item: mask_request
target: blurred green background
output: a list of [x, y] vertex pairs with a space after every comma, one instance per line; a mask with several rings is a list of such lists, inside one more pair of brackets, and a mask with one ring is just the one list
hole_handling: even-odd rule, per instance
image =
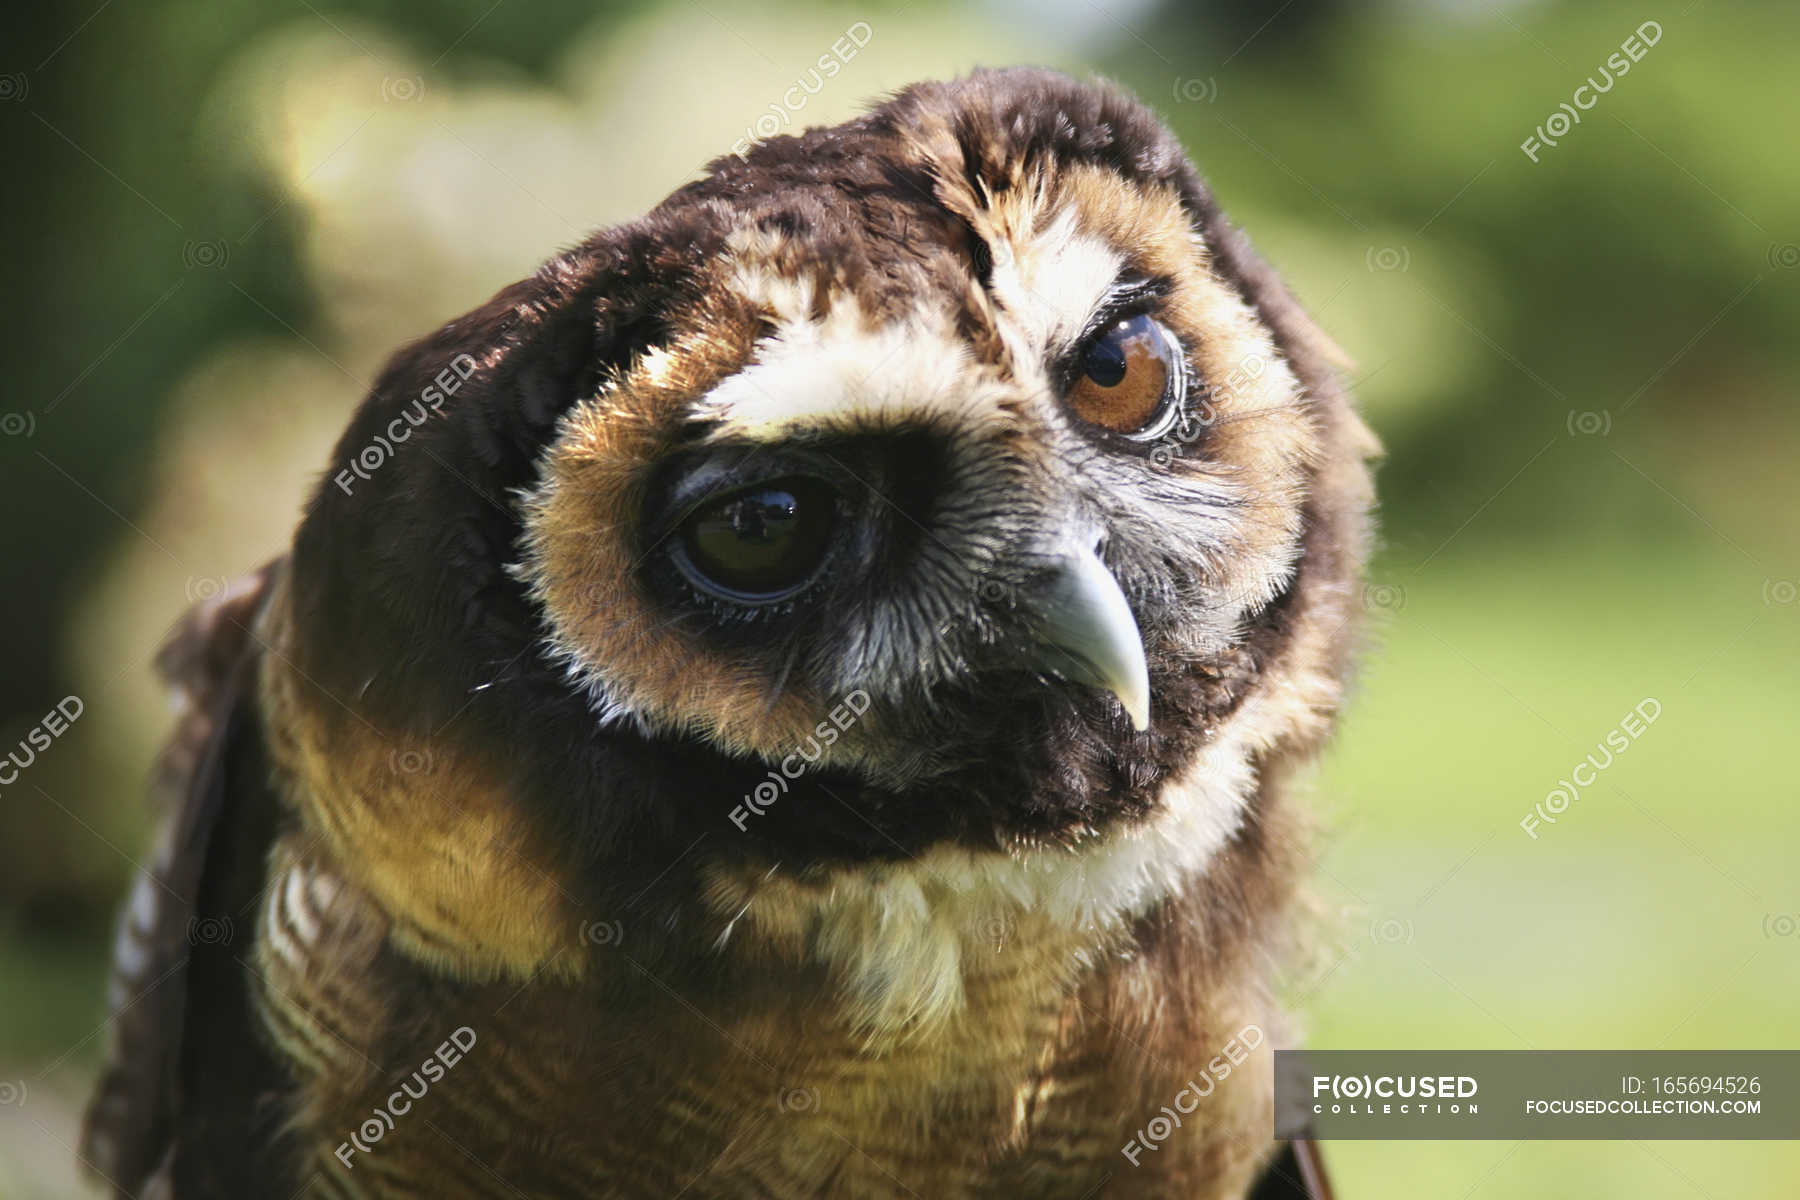
[[[800, 112], [799, 123], [835, 122], [883, 90], [984, 64], [1038, 62], [1120, 78], [1168, 117], [1233, 214], [1352, 357], [1363, 407], [1385, 442], [1383, 544], [1365, 600], [1378, 619], [1356, 701], [1314, 787], [1330, 831], [1317, 893], [1336, 935], [1289, 985], [1322, 1047], [1794, 1048], [1800, 989], [1797, 773], [1786, 761], [1800, 711], [1800, 504], [1796, 503], [1800, 365], [1800, 17], [1778, 5], [1708, 0], [1659, 11], [1621, 3], [1043, 3], [783, 5], [234, 0], [139, 5], [48, 2], [9, 8], [0, 47], [0, 123], [7, 161], [0, 415], [1, 748], [71, 694], [85, 711], [0, 800], [0, 1197], [71, 1196], [75, 1110], [104, 1043], [102, 981], [111, 913], [148, 838], [141, 783], [166, 715], [146, 665], [156, 640], [183, 607], [280, 549], [342, 423], [388, 350], [477, 302], [594, 227], [633, 216], [729, 147], [855, 21], [869, 23], [868, 46]], [[1328, 1147], [1343, 1197], [1770, 1197], [1800, 1195], [1800, 1145], [1701, 1143], [1338, 1143]], [[1662, 715], [1551, 823], [1520, 825], [1646, 697]], [[1646, 20], [1661, 36], [1570, 130], [1546, 122]], [[1540, 124], [1558, 141], [1525, 153]]]

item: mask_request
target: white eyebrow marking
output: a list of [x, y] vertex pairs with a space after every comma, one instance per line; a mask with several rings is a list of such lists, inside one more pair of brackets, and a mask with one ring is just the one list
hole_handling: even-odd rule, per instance
[[1071, 348], [1087, 327], [1090, 317], [1116, 286], [1125, 263], [1122, 255], [1105, 241], [1079, 229], [1073, 209], [1064, 209], [1041, 231], [1029, 235], [1020, 246], [996, 246], [991, 291], [1026, 345], [1012, 347], [1030, 360], [1050, 356]]
[[966, 428], [1003, 418], [1002, 401], [1010, 392], [992, 369], [978, 362], [945, 316], [923, 311], [896, 322], [870, 327], [855, 300], [845, 295], [834, 302], [823, 321], [802, 320], [780, 323], [775, 334], [759, 342], [756, 361], [720, 383], [697, 402], [696, 415], [717, 423], [712, 437], [775, 441], [796, 430], [866, 427], [922, 416]]
[[[927, 304], [902, 319], [875, 326], [850, 293], [836, 296], [819, 319], [815, 280], [789, 277], [767, 261], [766, 239], [745, 231], [729, 241], [732, 286], [770, 313], [776, 332], [758, 343], [756, 360], [696, 401], [696, 416], [715, 423], [714, 437], [774, 441], [794, 431], [873, 424], [905, 417], [929, 417], [969, 428], [999, 420], [1007, 393], [1046, 386], [1042, 364], [1073, 347], [1116, 287], [1126, 260], [1113, 246], [1080, 228], [1073, 208], [1064, 208], [1042, 226], [1016, 237], [992, 231], [995, 260], [990, 286], [998, 327], [1018, 376], [1011, 384], [973, 355], [946, 312]], [[1034, 220], [1030, 212], [1020, 215], [1027, 226]]]

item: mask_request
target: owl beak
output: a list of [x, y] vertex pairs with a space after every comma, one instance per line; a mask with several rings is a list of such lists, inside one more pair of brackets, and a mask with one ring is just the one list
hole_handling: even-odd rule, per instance
[[1060, 558], [1034, 607], [1038, 619], [1035, 629], [1042, 655], [1036, 664], [1069, 680], [1107, 690], [1119, 700], [1136, 730], [1143, 730], [1149, 726], [1149, 680], [1142, 640], [1126, 597], [1095, 551], [1087, 550]]

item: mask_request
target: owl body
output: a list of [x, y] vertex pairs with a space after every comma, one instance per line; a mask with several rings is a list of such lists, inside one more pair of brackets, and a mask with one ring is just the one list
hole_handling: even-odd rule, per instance
[[90, 1118], [88, 1154], [125, 1191], [190, 1197], [308, 1189], [325, 1196], [1237, 1196], [1320, 1195], [1309, 1164], [1271, 1141], [1270, 1050], [1291, 1036], [1270, 991], [1307, 839], [1285, 784], [1326, 736], [1342, 692], [1367, 521], [1369, 439], [1330, 372], [1328, 347], [1222, 217], [1172, 138], [1129, 97], [1041, 71], [1003, 71], [909, 89], [857, 120], [724, 159], [639, 221], [599, 235], [394, 358], [339, 444], [334, 463], [351, 463], [448, 369], [462, 382], [376, 472], [330, 470], [284, 559], [185, 621], [162, 661], [189, 701], [164, 777], [180, 799], [122, 935], [115, 1054]]
[[[1098, 1194], [1146, 1195], [1241, 1194], [1268, 1157], [1270, 1113], [1246, 1091], [1219, 1091], [1186, 1107], [1205, 1136], [1139, 1152], [1138, 1167], [1123, 1156], [1131, 1136], [1207, 1074], [1184, 1048], [1198, 1025], [1221, 1032], [1276, 1028], [1264, 998], [1234, 989], [1181, 1016], [1182, 1036], [1166, 1045], [1143, 1040], [1171, 1036], [1138, 1007], [1151, 963], [1072, 982], [1075, 939], [1014, 931], [1019, 944], [986, 948], [962, 967], [960, 1017], [934, 1032], [883, 1045], [842, 1021], [838, 983], [819, 967], [771, 969], [754, 951], [722, 954], [707, 982], [650, 967], [620, 939], [619, 978], [574, 982], [450, 981], [372, 943], [379, 916], [350, 906], [322, 868], [281, 858], [288, 882], [272, 891], [268, 920], [281, 925], [258, 961], [261, 1006], [285, 1059], [303, 1064], [308, 1110], [299, 1138], [314, 1192], [326, 1196], [398, 1194], [663, 1197], [682, 1193], [716, 1196], [1071, 1196]], [[308, 960], [285, 961], [282, 946], [319, 922], [319, 938], [370, 939], [353, 994], [340, 968], [327, 977]], [[469, 1047], [434, 1079], [424, 1069], [459, 1028]], [[404, 1011], [390, 1011], [395, 995], [410, 997]], [[1252, 1060], [1240, 1085], [1266, 1068]]]

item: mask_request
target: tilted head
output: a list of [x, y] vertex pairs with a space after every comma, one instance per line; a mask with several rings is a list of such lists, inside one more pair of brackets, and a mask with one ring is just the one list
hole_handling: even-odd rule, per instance
[[[1119, 838], [1181, 809], [1167, 837], [1197, 863], [1242, 824], [1265, 764], [1317, 744], [1337, 702], [1365, 533], [1367, 437], [1332, 378], [1325, 344], [1221, 215], [1171, 135], [1129, 97], [1046, 72], [1014, 69], [910, 88], [858, 120], [721, 159], [639, 221], [602, 233], [395, 358], [343, 441], [297, 540], [289, 590], [295, 630], [282, 652], [307, 683], [320, 745], [377, 731], [399, 744], [456, 742], [457, 769], [580, 879], [586, 862], [607, 861], [606, 885], [628, 895], [704, 832], [706, 858], [802, 873], [954, 845], [960, 854], [1021, 853]], [[745, 798], [771, 779], [777, 794], [743, 820]]]

